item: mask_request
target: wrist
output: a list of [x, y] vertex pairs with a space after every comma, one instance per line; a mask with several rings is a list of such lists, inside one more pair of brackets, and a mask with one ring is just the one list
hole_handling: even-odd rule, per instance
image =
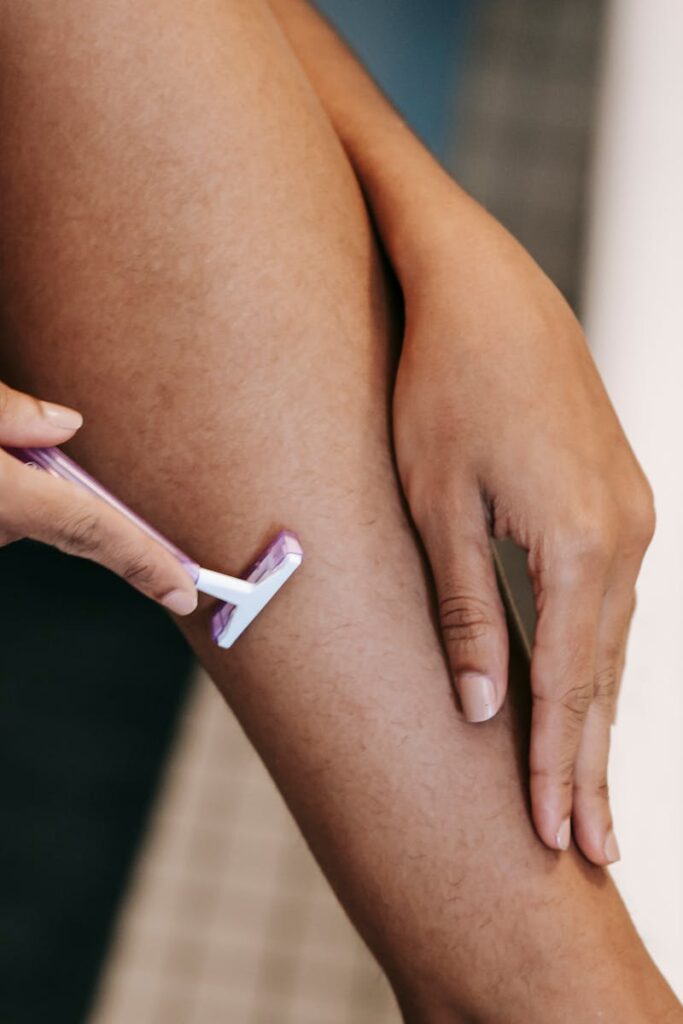
[[404, 289], [416, 275], [421, 275], [437, 263], [446, 244], [452, 244], [462, 208], [469, 201], [466, 195], [429, 154], [425, 154], [430, 163], [421, 160], [403, 164], [401, 178], [387, 179], [377, 191], [382, 193], [379, 198], [371, 196], [371, 203], [382, 241], [395, 271]]
[[462, 259], [470, 266], [473, 259], [485, 257], [493, 233], [499, 236], [501, 229], [489, 214], [473, 199], [428, 155], [430, 164], [405, 168], [400, 182], [388, 182], [379, 201], [369, 197], [381, 239], [407, 299], [416, 291], [422, 292], [429, 283], [443, 274], [444, 266], [454, 273]]
[[357, 125], [347, 126], [338, 119], [335, 126], [367, 200], [384, 247], [403, 287], [414, 274], [436, 262], [443, 243], [450, 239], [451, 248], [458, 223], [467, 208], [478, 208], [476, 203], [464, 192], [410, 130], [398, 113], [390, 109], [382, 119], [369, 120], [361, 134]]

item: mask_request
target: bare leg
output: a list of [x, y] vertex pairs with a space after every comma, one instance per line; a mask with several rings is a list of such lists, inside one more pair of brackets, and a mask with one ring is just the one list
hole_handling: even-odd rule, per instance
[[276, 25], [259, 2], [58, 0], [28, 0], [2, 15], [0, 205], [4, 370], [12, 383], [82, 409], [88, 426], [74, 453], [111, 487], [204, 564], [236, 572], [280, 525], [298, 529], [308, 556], [304, 567], [230, 653], [217, 651], [208, 640], [206, 609], [187, 627], [191, 641], [268, 765], [341, 899], [392, 980], [407, 1018], [423, 1021], [542, 1022], [681, 1020], [676, 1002], [644, 951], [607, 876], [572, 854], [556, 855], [543, 848], [530, 827], [515, 738], [523, 726], [510, 711], [481, 727], [464, 725], [456, 709], [431, 616], [424, 571], [398, 495], [387, 430], [390, 325], [385, 282], [358, 188], [326, 119]]

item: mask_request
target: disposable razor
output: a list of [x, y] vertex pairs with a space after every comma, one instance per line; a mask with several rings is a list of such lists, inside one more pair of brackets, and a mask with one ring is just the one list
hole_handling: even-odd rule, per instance
[[118, 499], [57, 447], [43, 448], [7, 448], [6, 451], [27, 465], [74, 483], [105, 501], [172, 554], [185, 569], [193, 580], [198, 591], [219, 599], [220, 604], [213, 614], [211, 626], [213, 641], [222, 648], [229, 648], [269, 602], [300, 565], [303, 558], [303, 551], [296, 535], [288, 531], [282, 531], [272, 540], [243, 578], [235, 577], [201, 567], [165, 537]]

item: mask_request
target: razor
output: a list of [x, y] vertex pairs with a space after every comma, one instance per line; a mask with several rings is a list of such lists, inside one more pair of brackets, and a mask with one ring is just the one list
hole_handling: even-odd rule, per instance
[[229, 648], [277, 593], [302, 562], [303, 552], [297, 536], [286, 529], [277, 534], [242, 579], [199, 566], [175, 545], [118, 499], [57, 447], [42, 448], [7, 448], [6, 451], [30, 467], [36, 468], [75, 484], [95, 495], [122, 514], [174, 556], [192, 578], [198, 591], [218, 599], [220, 603], [212, 616], [211, 629], [213, 640], [220, 648]]

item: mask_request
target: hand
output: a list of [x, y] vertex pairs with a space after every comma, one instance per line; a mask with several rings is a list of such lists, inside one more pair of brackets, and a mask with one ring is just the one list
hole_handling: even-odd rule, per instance
[[[55, 546], [68, 553], [88, 557], [115, 571], [139, 590], [177, 614], [189, 614], [197, 604], [197, 594], [190, 577], [175, 559], [158, 544], [108, 505], [72, 484], [26, 466], [0, 449], [0, 546], [26, 536]], [[66, 442], [82, 424], [82, 417], [76, 411], [32, 398], [0, 383], [0, 447], [46, 447]]]
[[533, 709], [530, 755], [532, 814], [538, 833], [550, 848], [567, 849], [572, 831], [585, 856], [600, 866], [619, 858], [608, 800], [607, 765], [610, 734], [639, 567], [655, 527], [651, 491], [626, 440], [588, 350], [579, 325], [564, 300], [523, 249], [474, 202], [461, 200], [451, 225], [443, 215], [431, 245], [403, 281], [406, 306], [406, 334], [395, 391], [394, 430], [399, 471], [414, 520], [425, 544], [437, 586], [441, 627], [455, 683], [466, 717], [475, 723], [494, 716], [506, 695], [508, 651], [506, 626], [491, 559], [489, 536], [510, 537], [527, 551], [538, 615], [531, 670]]

